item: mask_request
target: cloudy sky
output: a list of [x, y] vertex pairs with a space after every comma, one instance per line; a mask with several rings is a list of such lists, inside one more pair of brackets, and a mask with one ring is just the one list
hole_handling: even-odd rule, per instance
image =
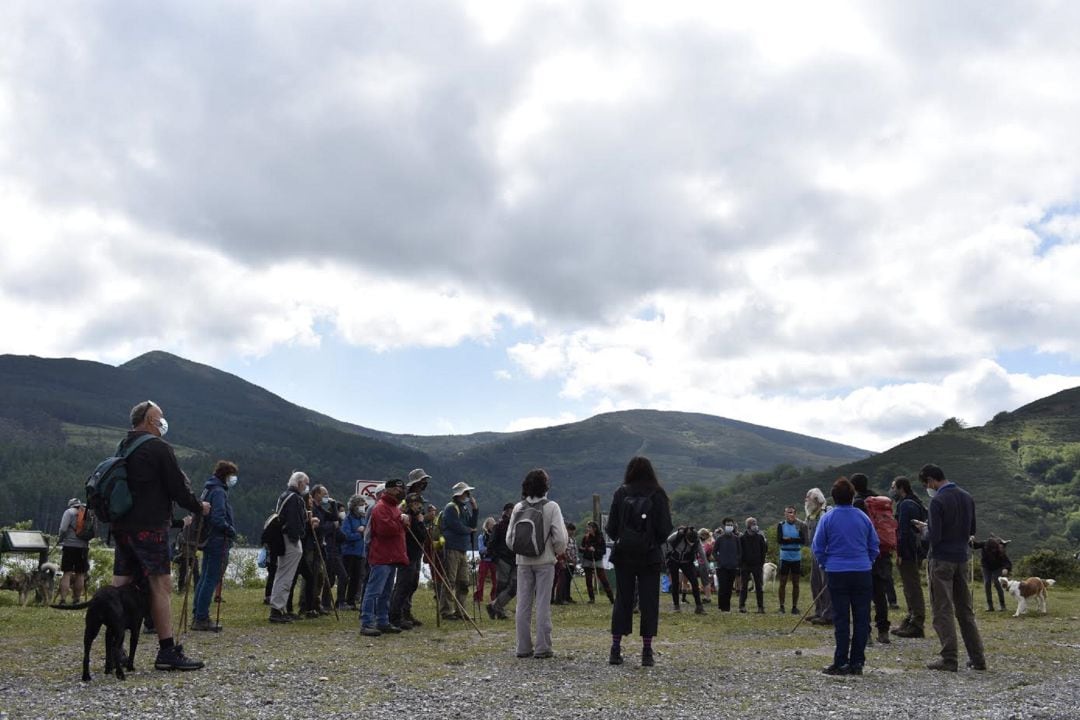
[[581, 419], [606, 410], [642, 407], [707, 412], [881, 450], [957, 416], [971, 423], [1080, 382], [1080, 50], [1080, 4], [1048, 2], [743, 3], [567, 0], [544, 2], [15, 2], [0, 7], [0, 352], [121, 362], [157, 348], [226, 369], [307, 407], [382, 430], [425, 433], [518, 429]]

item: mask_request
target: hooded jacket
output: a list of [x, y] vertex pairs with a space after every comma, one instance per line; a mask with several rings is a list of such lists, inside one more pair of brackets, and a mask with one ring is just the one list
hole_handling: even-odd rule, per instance
[[202, 498], [211, 504], [210, 514], [202, 521], [208, 523], [209, 531], [207, 546], [209, 546], [214, 542], [213, 538], [224, 538], [229, 541], [236, 537], [233, 513], [233, 509], [228, 499], [228, 489], [225, 482], [215, 476], [211, 477], [205, 481]]
[[407, 565], [409, 561], [406, 549], [406, 531], [397, 500], [388, 493], [384, 493], [369, 514], [370, 542], [368, 548], [368, 565]]

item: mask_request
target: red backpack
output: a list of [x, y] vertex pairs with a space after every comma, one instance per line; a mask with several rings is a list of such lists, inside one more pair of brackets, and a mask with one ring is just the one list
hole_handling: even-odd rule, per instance
[[893, 515], [892, 500], [884, 496], [873, 496], [866, 498], [865, 502], [868, 514], [878, 536], [880, 549], [880, 554], [884, 555], [895, 551], [897, 547], [898, 525]]

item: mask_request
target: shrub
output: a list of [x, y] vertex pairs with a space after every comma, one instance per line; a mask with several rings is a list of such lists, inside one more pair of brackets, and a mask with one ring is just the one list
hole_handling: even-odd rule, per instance
[[1047, 470], [1044, 475], [1044, 481], [1048, 484], [1059, 485], [1068, 483], [1073, 479], [1074, 471], [1070, 465], [1063, 462], [1054, 465]]
[[1022, 558], [1017, 564], [1014, 573], [1017, 578], [1035, 576], [1045, 579], [1054, 579], [1057, 583], [1068, 584], [1074, 584], [1080, 581], [1080, 563], [1068, 553], [1042, 549]]

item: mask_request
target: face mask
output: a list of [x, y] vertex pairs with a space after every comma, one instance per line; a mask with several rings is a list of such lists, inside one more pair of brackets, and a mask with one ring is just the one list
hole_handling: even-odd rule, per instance
[[236, 475], [232, 475], [227, 478], [226, 483], [228, 488], [234, 488], [238, 481], [238, 477]]
[[343, 521], [346, 516], [346, 512], [342, 511], [338, 513], [338, 518]]
[[161, 438], [164, 437], [167, 433], [169, 426], [167, 420], [162, 416], [158, 421], [157, 426], [159, 430]]
[[750, 525], [748, 529], [748, 532], [756, 534], [758, 531], [758, 527], [755, 523], [754, 525]]
[[330, 499], [326, 497], [325, 497], [320, 500], [320, 504], [324, 509], [329, 507], [330, 503]]
[[927, 492], [930, 498], [934, 498], [937, 494], [937, 490], [928, 486], [927, 488]]
[[734, 531], [734, 527], [731, 525], [725, 525], [724, 528], [724, 533], [727, 534], [732, 534]]
[[363, 517], [363, 509], [359, 506], [357, 506], [352, 509], [353, 516], [358, 517]]
[[301, 496], [306, 496], [310, 493], [310, 489], [309, 487], [304, 487], [300, 492]]

